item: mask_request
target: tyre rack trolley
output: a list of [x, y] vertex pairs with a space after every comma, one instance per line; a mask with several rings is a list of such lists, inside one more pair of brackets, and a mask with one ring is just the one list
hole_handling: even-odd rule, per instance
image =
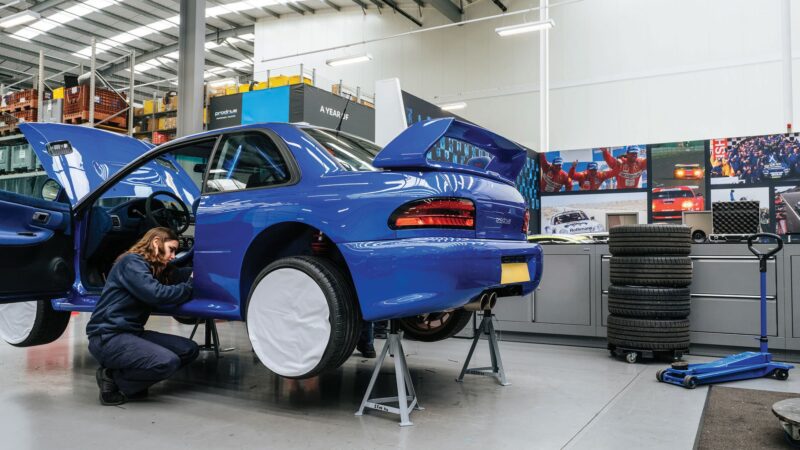
[[[767, 316], [766, 309], [767, 260], [782, 249], [783, 243], [779, 236], [769, 233], [758, 233], [748, 237], [747, 241], [748, 249], [759, 259], [760, 283], [760, 352], [745, 352], [729, 356], [709, 363], [684, 365], [680, 370], [675, 366], [657, 371], [657, 380], [691, 389], [700, 385], [772, 376], [780, 380], [786, 380], [793, 365], [772, 361], [772, 356], [768, 351], [768, 345], [766, 321]], [[765, 253], [761, 252], [752, 245], [756, 238], [774, 239], [778, 245]]]

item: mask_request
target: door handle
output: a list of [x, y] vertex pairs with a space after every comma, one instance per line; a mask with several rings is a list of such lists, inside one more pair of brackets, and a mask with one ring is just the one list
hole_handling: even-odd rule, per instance
[[33, 213], [33, 221], [39, 223], [47, 223], [50, 217], [50, 214], [45, 212], [40, 212], [38, 211]]

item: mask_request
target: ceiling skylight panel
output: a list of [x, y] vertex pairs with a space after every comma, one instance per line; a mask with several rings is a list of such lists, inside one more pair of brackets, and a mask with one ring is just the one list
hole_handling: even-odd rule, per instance
[[31, 24], [30, 27], [41, 32], [46, 32], [60, 25], [60, 24], [47, 19], [41, 19]]
[[47, 19], [57, 23], [62, 24], [67, 23], [74, 20], [80, 16], [73, 13], [65, 11], [60, 11], [47, 17]]
[[93, 12], [95, 12], [98, 10], [96, 8], [88, 6], [83, 3], [81, 3], [74, 6], [70, 7], [65, 10], [66, 12], [75, 15], [73, 16], [81, 17]]
[[117, 1], [113, 0], [88, 0], [84, 2], [84, 3], [89, 6], [98, 9], [103, 9], [113, 5], [117, 3]]
[[26, 27], [12, 34], [11, 37], [23, 40], [28, 40], [32, 38], [41, 34], [41, 32], [30, 27]]

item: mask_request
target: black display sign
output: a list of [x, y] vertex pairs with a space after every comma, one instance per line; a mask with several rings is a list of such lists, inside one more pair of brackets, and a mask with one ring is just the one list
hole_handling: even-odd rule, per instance
[[211, 130], [240, 125], [242, 120], [242, 93], [216, 97], [211, 98], [209, 110], [209, 116], [208, 129]]
[[318, 88], [306, 85], [293, 86], [290, 98], [290, 117], [292, 121], [300, 121], [315, 125], [334, 129], [338, 128], [342, 131], [373, 141], [375, 136], [375, 110], [368, 107]]
[[418, 122], [425, 120], [440, 118], [452, 117], [460, 121], [468, 123], [472, 122], [448, 111], [444, 111], [439, 107], [409, 93], [402, 90], [402, 97], [406, 115], [407, 126], [410, 126]]

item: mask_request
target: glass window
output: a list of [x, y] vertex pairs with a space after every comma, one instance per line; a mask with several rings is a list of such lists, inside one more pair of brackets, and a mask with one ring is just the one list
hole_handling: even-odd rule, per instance
[[354, 137], [328, 130], [313, 128], [303, 128], [303, 130], [326, 149], [347, 171], [374, 171], [376, 170], [372, 165], [374, 158], [380, 152], [381, 147], [363, 139], [354, 138]]
[[287, 183], [290, 179], [290, 172], [286, 162], [272, 139], [261, 133], [249, 133], [232, 135], [225, 137], [216, 155], [209, 171], [207, 186], [207, 192], [218, 192], [263, 187]]
[[112, 208], [137, 198], [147, 198], [152, 192], [163, 191], [168, 191], [178, 196], [186, 204], [190, 206], [199, 198], [203, 177], [216, 141], [216, 137], [176, 147], [172, 150], [146, 162], [133, 171], [104, 193], [100, 199], [98, 205]]
[[658, 199], [669, 199], [680, 198], [693, 197], [692, 191], [684, 190], [669, 190], [667, 191], [653, 192], [653, 198]]

